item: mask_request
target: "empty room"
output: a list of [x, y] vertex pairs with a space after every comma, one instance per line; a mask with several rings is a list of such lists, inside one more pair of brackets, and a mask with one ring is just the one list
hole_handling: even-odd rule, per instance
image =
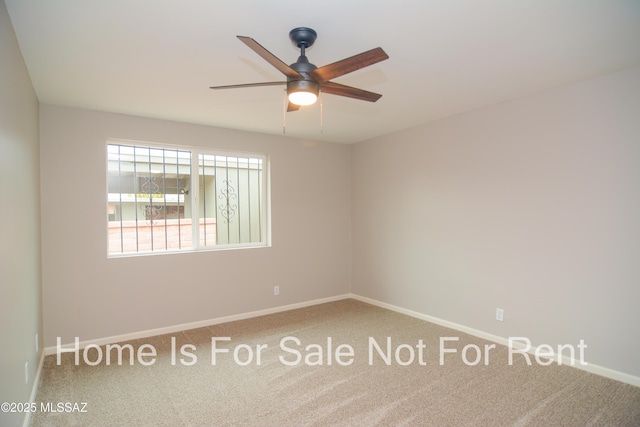
[[219, 426], [331, 426], [640, 425], [640, 3], [636, 0], [441, 0], [347, 1], [0, 0], [0, 290], [0, 426]]

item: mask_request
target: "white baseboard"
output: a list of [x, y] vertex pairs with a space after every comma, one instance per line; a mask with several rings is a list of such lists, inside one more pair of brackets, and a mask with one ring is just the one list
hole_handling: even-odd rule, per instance
[[[285, 311], [351, 298], [351, 294], [345, 294], [332, 297], [317, 299], [309, 301], [244, 313], [200, 321], [180, 324], [161, 328], [147, 330], [114, 336], [82, 341], [79, 342], [79, 349], [82, 349], [89, 345], [97, 345], [99, 346], [137, 339], [148, 338], [154, 336], [173, 333], [224, 323], [252, 318]], [[57, 346], [45, 347], [45, 355], [57, 354]], [[71, 343], [62, 343], [61, 348], [75, 348], [75, 342]]]
[[[350, 294], [350, 298], [393, 311], [449, 328], [503, 345], [509, 346], [510, 342], [508, 338], [495, 335], [479, 330], [414, 311], [373, 299], [354, 294]], [[621, 372], [591, 363], [585, 365], [573, 363], [571, 359], [565, 356], [561, 356], [561, 364], [583, 370], [587, 372], [632, 385], [640, 388], [640, 377]], [[528, 352], [533, 355], [537, 347], [532, 346]], [[514, 345], [514, 347], [524, 348], [518, 345]], [[558, 361], [557, 356], [553, 360]], [[519, 344], [517, 341], [513, 344]]]
[[[499, 336], [421, 313], [373, 299], [355, 294], [344, 294], [341, 295], [255, 311], [166, 327], [79, 342], [79, 350], [89, 345], [107, 345], [135, 339], [146, 338], [159, 335], [179, 332], [187, 330], [240, 320], [326, 303], [350, 298], [449, 328], [509, 347], [510, 342], [508, 338]], [[640, 377], [617, 371], [591, 363], [585, 365], [577, 364], [566, 356], [562, 356], [560, 360], [562, 364], [580, 369], [598, 375], [635, 386], [640, 388]], [[57, 348], [56, 346], [46, 348], [41, 359], [36, 381], [32, 394], [34, 398], [45, 355], [56, 354]], [[66, 349], [76, 344], [74, 343], [66, 343], [61, 346]], [[536, 347], [532, 346], [527, 353], [534, 354]], [[514, 342], [514, 347], [522, 348], [519, 342]]]
[[[30, 403], [35, 404], [37, 392], [40, 382], [43, 370], [46, 352], [42, 351], [39, 358], [38, 365], [32, 387], [29, 400]], [[23, 427], [28, 427], [31, 421], [31, 412], [26, 412], [23, 422]]]

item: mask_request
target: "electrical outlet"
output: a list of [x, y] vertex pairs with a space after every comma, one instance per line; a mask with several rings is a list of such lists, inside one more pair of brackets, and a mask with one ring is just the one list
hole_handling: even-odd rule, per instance
[[496, 308], [496, 320], [500, 321], [504, 321], [504, 310], [501, 308]]
[[25, 384], [29, 384], [29, 369], [28, 362], [29, 361], [25, 362]]
[[273, 289], [274, 295], [274, 296], [278, 296], [280, 292], [279, 286], [274, 286], [274, 291]]

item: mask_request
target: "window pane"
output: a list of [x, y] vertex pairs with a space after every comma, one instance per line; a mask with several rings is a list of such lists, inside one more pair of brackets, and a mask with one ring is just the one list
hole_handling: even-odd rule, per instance
[[192, 244], [191, 219], [189, 198], [184, 195], [188, 193], [191, 171], [191, 154], [187, 151], [109, 144], [107, 148], [108, 158], [108, 204], [109, 254], [164, 251], [191, 248]]
[[218, 244], [234, 244], [257, 243], [263, 241], [262, 234], [262, 167], [263, 161], [259, 158], [243, 158], [228, 156], [201, 154], [199, 158], [200, 213], [200, 246], [210, 246]]
[[[116, 144], [107, 144], [108, 170], [108, 191], [107, 216], [109, 236], [108, 254], [124, 254], [158, 252], [205, 248], [226, 245], [264, 244], [266, 240], [265, 231], [264, 159], [259, 156], [237, 156], [202, 153], [170, 148], [162, 148]], [[197, 202], [197, 210], [193, 210], [192, 201]], [[192, 158], [197, 167], [192, 168]]]

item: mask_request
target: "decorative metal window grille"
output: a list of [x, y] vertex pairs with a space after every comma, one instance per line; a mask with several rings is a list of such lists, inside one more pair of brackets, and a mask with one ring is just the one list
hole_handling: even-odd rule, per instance
[[108, 251], [109, 255], [203, 249], [225, 245], [264, 245], [266, 241], [265, 157], [214, 154], [201, 151], [109, 143], [107, 147], [108, 169], [107, 185], [109, 242]]

